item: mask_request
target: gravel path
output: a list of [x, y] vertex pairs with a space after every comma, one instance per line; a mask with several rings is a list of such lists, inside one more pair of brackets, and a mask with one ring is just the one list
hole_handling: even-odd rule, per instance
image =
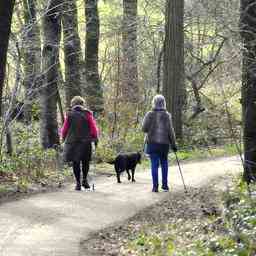
[[[0, 205], [0, 256], [65, 256], [86, 255], [81, 253], [80, 242], [89, 238], [90, 234], [94, 233], [102, 229], [123, 221], [133, 216], [142, 210], [161, 201], [166, 199], [173, 192], [182, 191], [183, 188], [177, 167], [170, 167], [170, 181], [171, 189], [170, 193], [151, 193], [151, 178], [148, 171], [135, 173], [137, 182], [134, 184], [127, 182], [123, 176], [122, 180], [125, 182], [117, 185], [114, 177], [102, 177], [97, 179], [95, 192], [87, 192], [83, 191], [79, 192], [73, 191], [73, 184], [61, 191], [36, 195], [22, 200], [6, 203]], [[201, 187], [217, 177], [223, 177], [228, 174], [233, 174], [241, 172], [241, 165], [237, 157], [230, 157], [228, 158], [222, 158], [196, 163], [190, 163], [182, 165], [185, 180], [188, 187]]]

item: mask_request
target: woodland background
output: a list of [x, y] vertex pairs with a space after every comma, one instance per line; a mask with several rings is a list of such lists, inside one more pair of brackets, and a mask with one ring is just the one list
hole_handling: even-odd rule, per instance
[[122, 1], [112, 0], [68, 0], [27, 0], [17, 1], [12, 0], [0, 2], [0, 88], [1, 122], [0, 145], [0, 176], [6, 179], [33, 173], [35, 177], [45, 174], [45, 170], [54, 167], [59, 156], [59, 129], [62, 125], [65, 111], [69, 108], [71, 98], [76, 95], [84, 96], [98, 123], [101, 131], [100, 141], [97, 154], [97, 162], [103, 162], [120, 152], [143, 150], [143, 135], [141, 131], [141, 121], [146, 112], [151, 109], [151, 99], [157, 93], [161, 93], [166, 97], [168, 110], [172, 113], [178, 144], [180, 157], [185, 158], [189, 152], [199, 150], [200, 154], [206, 151], [213, 155], [219, 150], [227, 154], [245, 152], [245, 177], [248, 182], [255, 179], [255, 137], [254, 98], [255, 91], [254, 76], [255, 50], [253, 18], [253, 1], [240, 1], [179, 0], [167, 1], [163, 0], [149, 1], [126, 0]]

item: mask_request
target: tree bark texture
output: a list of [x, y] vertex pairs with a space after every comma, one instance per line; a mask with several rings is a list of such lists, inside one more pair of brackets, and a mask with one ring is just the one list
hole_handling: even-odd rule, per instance
[[82, 60], [81, 55], [82, 57], [81, 45], [78, 30], [78, 20], [77, 11], [76, 0], [65, 0], [63, 4], [62, 24], [63, 26], [64, 51], [65, 67], [65, 87], [66, 103], [66, 107], [69, 107], [72, 98], [77, 95], [82, 96], [81, 85], [82, 80], [81, 79], [81, 75], [82, 73], [81, 68]]
[[37, 23], [36, 12], [36, 0], [23, 0], [24, 13], [25, 29], [25, 37], [23, 41], [24, 67], [24, 86], [25, 90], [24, 113], [25, 122], [30, 123], [32, 115], [32, 105], [36, 100], [38, 95], [37, 91], [39, 88], [40, 71], [41, 55], [41, 45], [40, 32], [39, 27]]
[[51, 148], [58, 144], [59, 144], [58, 128], [57, 117], [57, 110], [58, 88], [59, 47], [61, 34], [61, 0], [50, 0], [46, 9], [46, 13], [43, 18], [43, 29], [44, 39], [42, 59], [42, 71], [44, 74], [43, 84], [41, 90], [41, 134], [42, 144], [44, 148]]
[[85, 0], [85, 5], [86, 27], [86, 31], [85, 54], [85, 68], [86, 80], [87, 84], [86, 91], [87, 98], [90, 109], [96, 112], [101, 112], [103, 109], [103, 94], [99, 74], [98, 66], [99, 44], [100, 24], [98, 10], [98, 0]]
[[122, 46], [122, 94], [125, 101], [133, 103], [138, 103], [139, 99], [138, 73], [137, 60], [137, 0], [123, 0], [123, 15]]
[[241, 34], [243, 46], [242, 54], [243, 54], [242, 84], [242, 106], [243, 128], [244, 158], [244, 177], [247, 182], [256, 181], [256, 4], [254, 0], [241, 0]]
[[166, 36], [164, 50], [163, 92], [163, 94], [166, 98], [167, 108], [172, 115], [174, 127], [177, 138], [182, 139], [182, 113], [184, 104], [185, 96], [184, 64], [184, 0], [167, 0], [166, 19]]
[[3, 92], [5, 76], [6, 66], [7, 53], [9, 40], [9, 37], [11, 29], [12, 17], [15, 1], [16, 0], [11, 0], [5, 1], [7, 0], [4, 0], [0, 1], [0, 116], [2, 116], [2, 104]]

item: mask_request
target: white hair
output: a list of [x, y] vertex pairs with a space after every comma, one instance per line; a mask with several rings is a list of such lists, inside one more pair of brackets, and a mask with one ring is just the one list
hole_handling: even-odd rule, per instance
[[153, 109], [159, 110], [162, 109], [166, 110], [166, 103], [165, 98], [164, 96], [159, 94], [160, 95], [155, 95], [153, 99], [152, 104]]

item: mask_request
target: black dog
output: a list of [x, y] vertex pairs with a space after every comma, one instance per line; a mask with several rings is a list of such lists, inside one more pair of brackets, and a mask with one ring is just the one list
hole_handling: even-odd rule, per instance
[[[127, 172], [128, 176], [128, 180], [131, 180], [132, 178], [132, 182], [135, 182], [134, 176], [135, 172], [136, 166], [138, 163], [141, 163], [141, 153], [137, 152], [139, 153], [123, 154], [118, 154], [114, 161], [107, 163], [114, 164], [115, 169], [118, 183], [121, 183], [120, 176], [121, 173], [125, 171]], [[132, 177], [130, 174], [129, 170], [131, 170]]]

